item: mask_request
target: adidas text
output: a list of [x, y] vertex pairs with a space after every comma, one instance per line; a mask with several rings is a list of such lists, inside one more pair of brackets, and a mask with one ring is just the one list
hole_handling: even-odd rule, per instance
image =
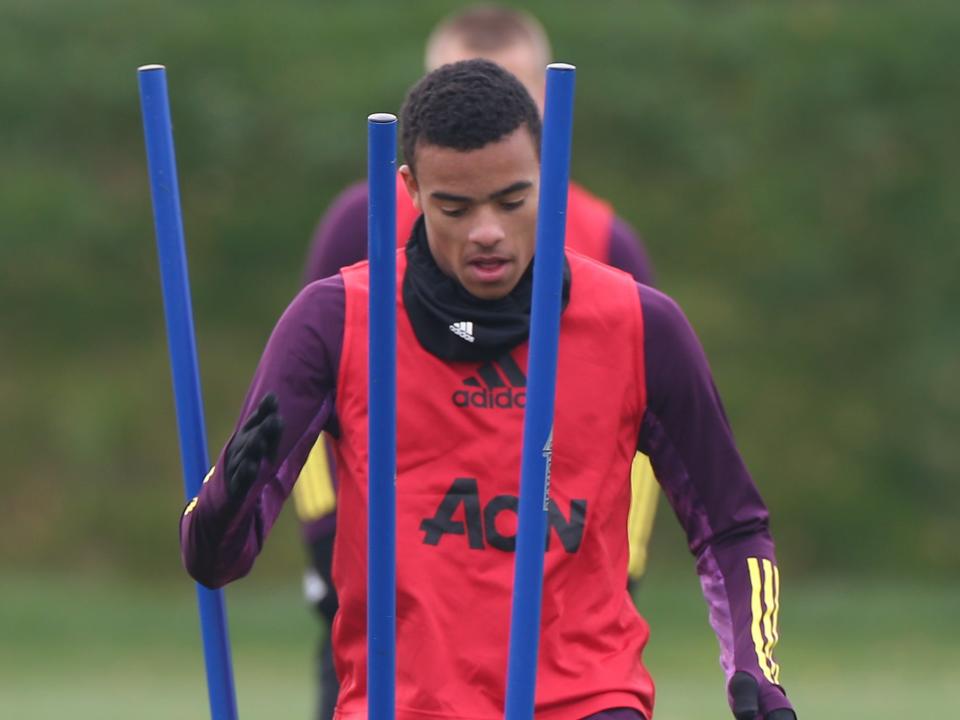
[[468, 389], [458, 390], [453, 393], [453, 403], [458, 407], [510, 409], [515, 408], [525, 409], [526, 393], [524, 389], [505, 387], [504, 388], [490, 389], [486, 388], [473, 390]]

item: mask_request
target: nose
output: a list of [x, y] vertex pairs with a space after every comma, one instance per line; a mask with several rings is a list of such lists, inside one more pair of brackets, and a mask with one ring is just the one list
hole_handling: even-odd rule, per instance
[[470, 229], [468, 236], [470, 242], [489, 248], [494, 246], [505, 238], [505, 232], [500, 218], [497, 213], [487, 202], [479, 206], [475, 215], [475, 220]]

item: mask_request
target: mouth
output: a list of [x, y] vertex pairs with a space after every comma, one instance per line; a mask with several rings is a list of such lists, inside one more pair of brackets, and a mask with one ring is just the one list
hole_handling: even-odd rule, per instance
[[486, 283], [494, 283], [502, 281], [505, 277], [512, 262], [510, 259], [500, 256], [478, 256], [467, 261], [466, 266], [468, 275], [477, 282]]

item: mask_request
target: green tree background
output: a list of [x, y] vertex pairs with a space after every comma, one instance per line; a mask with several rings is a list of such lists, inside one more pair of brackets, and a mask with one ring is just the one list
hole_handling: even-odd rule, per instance
[[[589, 6], [529, 3], [550, 27], [557, 57], [579, 64], [573, 174], [611, 200], [646, 239], [661, 287], [681, 302], [704, 341], [743, 453], [772, 508], [783, 561], [797, 571], [956, 573], [960, 566], [956, 543], [960, 344], [953, 314], [958, 305], [958, 81], [950, 67], [960, 14], [955, 3], [609, 2]], [[176, 572], [176, 518], [182, 492], [136, 85], [136, 66], [159, 61], [168, 66], [211, 453], [225, 440], [267, 333], [297, 287], [312, 226], [335, 192], [365, 171], [365, 114], [399, 107], [405, 88], [420, 75], [425, 31], [452, 3], [207, 2], [202, 4], [4, 0], [0, 8], [0, 179], [3, 426], [0, 441], [5, 464], [2, 563], [109, 566], [136, 573]], [[656, 543], [654, 552], [674, 552], [673, 541]], [[276, 559], [300, 563], [296, 547]]]

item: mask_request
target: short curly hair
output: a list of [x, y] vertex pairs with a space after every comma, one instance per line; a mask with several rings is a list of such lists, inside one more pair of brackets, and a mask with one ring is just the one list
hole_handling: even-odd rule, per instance
[[484, 59], [472, 59], [442, 66], [422, 78], [408, 93], [401, 110], [402, 147], [405, 160], [415, 174], [415, 151], [419, 142], [462, 151], [475, 150], [502, 139], [525, 124], [539, 153], [541, 122], [537, 106], [521, 82], [513, 75], [495, 63]]

